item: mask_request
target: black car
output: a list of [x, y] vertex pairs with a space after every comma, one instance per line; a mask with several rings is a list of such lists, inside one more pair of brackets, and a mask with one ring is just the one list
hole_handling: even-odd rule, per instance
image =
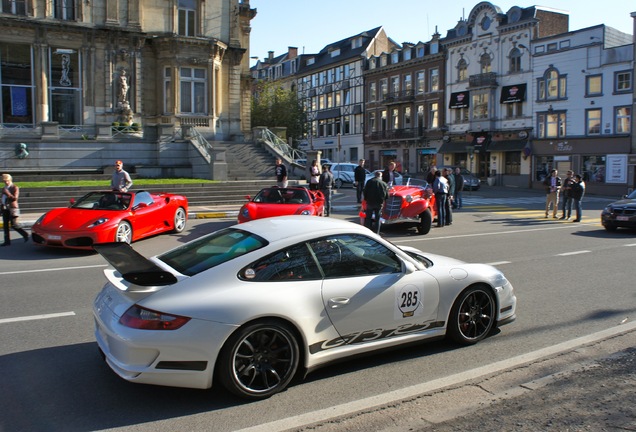
[[612, 203], [603, 209], [601, 216], [601, 222], [605, 229], [609, 231], [615, 231], [618, 227], [632, 228], [636, 228], [636, 190], [625, 196], [620, 200]]

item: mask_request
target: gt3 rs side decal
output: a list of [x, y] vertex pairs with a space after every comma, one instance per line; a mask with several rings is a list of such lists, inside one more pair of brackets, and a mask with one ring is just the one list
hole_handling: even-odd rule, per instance
[[416, 333], [435, 328], [443, 327], [444, 321], [436, 321], [434, 322], [405, 324], [392, 329], [377, 329], [367, 330], [320, 342], [313, 344], [309, 347], [310, 354], [314, 354], [326, 350], [336, 348], [346, 344], [352, 345], [366, 343], [378, 340], [410, 334]]

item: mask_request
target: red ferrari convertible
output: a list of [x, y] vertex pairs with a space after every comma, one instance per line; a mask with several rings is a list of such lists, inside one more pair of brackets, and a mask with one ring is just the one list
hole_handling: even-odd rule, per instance
[[249, 201], [241, 207], [238, 216], [238, 224], [252, 220], [270, 217], [288, 215], [299, 215], [324, 216], [325, 199], [323, 193], [319, 191], [310, 190], [303, 187], [291, 187], [285, 188], [271, 187], [262, 189], [254, 198], [246, 197]]
[[34, 243], [49, 246], [91, 250], [93, 244], [113, 242], [130, 242], [168, 231], [179, 233], [185, 229], [188, 211], [188, 202], [185, 196], [162, 193], [152, 193], [145, 191], [128, 192], [100, 191], [87, 193], [77, 201], [71, 200], [71, 206], [66, 208], [56, 208], [42, 215], [32, 227], [32, 236]]

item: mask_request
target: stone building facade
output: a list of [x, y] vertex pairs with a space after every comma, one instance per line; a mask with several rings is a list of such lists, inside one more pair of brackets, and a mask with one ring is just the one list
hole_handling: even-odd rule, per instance
[[24, 139], [46, 139], [59, 131], [70, 136], [80, 134], [85, 137], [108, 138], [113, 121], [128, 124], [137, 123], [142, 128], [165, 125], [194, 126], [212, 139], [230, 140], [248, 134], [250, 129], [249, 41], [250, 21], [256, 13], [247, 0], [55, 0], [7, 0], [2, 2], [0, 17], [1, 105], [0, 120], [5, 138], [15, 131]]

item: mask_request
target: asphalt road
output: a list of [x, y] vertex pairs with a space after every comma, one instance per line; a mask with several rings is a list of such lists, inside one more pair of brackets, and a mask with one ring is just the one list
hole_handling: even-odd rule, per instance
[[[323, 423], [331, 416], [347, 416], [338, 407], [350, 407], [354, 411], [390, 403], [419, 389], [440, 392], [447, 384], [462, 377], [474, 379], [481, 370], [499, 376], [521, 357], [553, 352], [553, 349], [632, 322], [635, 310], [633, 251], [636, 243], [633, 232], [606, 233], [599, 224], [598, 213], [609, 199], [591, 197], [585, 205], [585, 219], [579, 224], [544, 219], [541, 194], [512, 190], [485, 190], [466, 195], [465, 209], [455, 214], [453, 226], [433, 230], [426, 236], [394, 228], [382, 234], [394, 242], [474, 262], [490, 263], [502, 269], [515, 287], [519, 303], [517, 321], [476, 346], [461, 349], [445, 341], [419, 345], [344, 362], [321, 369], [294, 383], [288, 390], [265, 401], [246, 404], [216, 390], [206, 391], [154, 387], [127, 383], [115, 376], [99, 358], [92, 333], [91, 301], [104, 283], [105, 262], [99, 255], [39, 248], [30, 243], [15, 242], [10, 248], [0, 248], [0, 369], [3, 375], [3, 391], [0, 395], [0, 431], [74, 431], [105, 430], [164, 431], [183, 430], [202, 431], [269, 430], [302, 429], [302, 424]], [[135, 243], [135, 249], [148, 256], [234, 222], [230, 219], [191, 220], [185, 234], [161, 236]], [[333, 216], [358, 222], [357, 212], [350, 208], [352, 191], [346, 191], [334, 201], [341, 209]], [[478, 403], [480, 395], [468, 394], [472, 401]], [[535, 366], [542, 360], [526, 360]]]

